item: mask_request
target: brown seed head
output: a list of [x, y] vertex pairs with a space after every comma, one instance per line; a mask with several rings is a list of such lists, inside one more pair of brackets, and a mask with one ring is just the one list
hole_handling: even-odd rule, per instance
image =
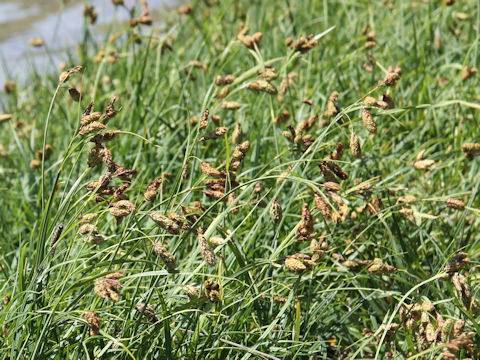
[[97, 295], [102, 298], [106, 300], [114, 301], [115, 302], [119, 301], [120, 298], [119, 291], [123, 288], [118, 280], [124, 276], [120, 273], [113, 273], [101, 278], [97, 279], [94, 284], [94, 290]]
[[152, 246], [154, 251], [161, 259], [165, 264], [169, 272], [175, 272], [176, 264], [175, 258], [163, 245], [158, 242], [154, 242]]
[[453, 209], [463, 211], [465, 208], [465, 204], [462, 200], [454, 198], [448, 198], [446, 202], [446, 206]]
[[276, 197], [274, 199], [273, 197], [272, 203], [270, 209], [270, 215], [272, 220], [275, 224], [279, 224], [282, 219], [282, 209], [281, 205], [278, 201]]
[[100, 325], [100, 319], [98, 315], [95, 311], [91, 311], [90, 312], [86, 312], [83, 316], [85, 320], [90, 326], [90, 336], [94, 336], [98, 334], [99, 333]]
[[377, 125], [369, 110], [363, 109], [362, 112], [362, 121], [366, 129], [371, 133], [375, 134], [377, 131]]
[[209, 246], [207, 241], [204, 236], [202, 232], [198, 231], [197, 236], [200, 253], [202, 257], [207, 264], [213, 267], [216, 263], [215, 256], [213, 252]]
[[360, 140], [358, 136], [357, 136], [355, 132], [352, 132], [350, 136], [350, 150], [352, 154], [355, 158], [360, 158], [362, 157], [362, 153], [361, 149]]

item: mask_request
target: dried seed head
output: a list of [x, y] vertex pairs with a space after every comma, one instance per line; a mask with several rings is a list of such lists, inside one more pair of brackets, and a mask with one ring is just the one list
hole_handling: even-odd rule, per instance
[[234, 145], [238, 144], [242, 142], [243, 134], [242, 127], [240, 123], [238, 121], [235, 126], [234, 130], [232, 134], [232, 142]]
[[159, 320], [158, 319], [155, 315], [155, 311], [153, 306], [149, 304], [139, 303], [136, 306], [136, 310], [141, 313], [148, 318], [154, 323], [155, 323]]
[[204, 285], [205, 294], [210, 301], [215, 303], [216, 302], [220, 301], [220, 287], [218, 283], [215, 283], [214, 279], [210, 277], [210, 279], [205, 280]]
[[45, 144], [45, 151], [42, 151], [42, 149], [37, 150], [36, 155], [37, 159], [42, 160], [42, 156], [46, 161], [51, 156], [53, 148], [51, 145], [47, 144], [46, 146]]
[[95, 311], [91, 311], [90, 312], [86, 312], [83, 316], [85, 320], [90, 326], [90, 336], [94, 336], [98, 334], [99, 333], [100, 325], [100, 319], [98, 315]]
[[146, 190], [144, 194], [144, 200], [147, 201], [153, 201], [155, 200], [158, 193], [158, 191], [161, 186], [162, 182], [162, 179], [163, 178], [159, 177], [155, 179], [148, 185]]
[[224, 135], [228, 130], [226, 127], [219, 127], [214, 130], [208, 133], [207, 134], [207, 135], [199, 139], [201, 140], [198, 141], [204, 141], [213, 139], [213, 140], [218, 138]]
[[473, 77], [477, 74], [478, 70], [477, 68], [467, 66], [462, 69], [462, 73], [461, 75], [462, 81], [465, 81]]
[[219, 171], [207, 163], [203, 162], [201, 165], [201, 171], [206, 175], [212, 177], [221, 175], [220, 171]]
[[343, 155], [344, 145], [342, 142], [338, 142], [336, 148], [337, 149], [330, 153], [330, 159], [335, 160], [337, 161], [342, 159]]
[[215, 199], [221, 199], [225, 195], [224, 191], [214, 190], [202, 190], [203, 193], [209, 197]]
[[242, 105], [240, 103], [233, 101], [227, 101], [229, 102], [224, 102], [221, 104], [221, 108], [227, 110], [236, 110], [240, 108], [241, 108]]
[[314, 230], [314, 220], [308, 207], [308, 203], [304, 203], [302, 207], [301, 214], [301, 218], [299, 226], [297, 230], [298, 240], [301, 241], [310, 241], [312, 237], [317, 234], [313, 232]]
[[31, 161], [29, 166], [30, 166], [31, 169], [37, 169], [37, 168], [41, 167], [41, 161], [40, 161], [36, 159], [35, 159]]
[[13, 118], [12, 114], [0, 114], [0, 124], [9, 120]]
[[272, 220], [275, 224], [279, 224], [282, 219], [282, 209], [281, 205], [278, 201], [276, 197], [274, 197], [270, 208], [270, 215], [272, 219]]
[[6, 81], [4, 84], [4, 89], [5, 93], [9, 94], [14, 92], [16, 88], [16, 86], [15, 82], [11, 81]]
[[321, 215], [326, 219], [324, 220], [330, 220], [331, 218], [331, 214], [330, 207], [326, 200], [325, 201], [324, 197], [316, 193], [314, 195], [314, 200], [316, 208], [320, 211]]
[[425, 170], [430, 168], [434, 165], [435, 161], [433, 160], [427, 159], [423, 159], [425, 160], [418, 160], [413, 163], [413, 166], [417, 169], [421, 170]]
[[479, 155], [480, 155], [480, 143], [464, 143], [461, 148], [462, 151], [466, 157], [466, 158], [470, 160]]
[[104, 116], [107, 121], [112, 118], [116, 116], [118, 112], [114, 107], [115, 103], [118, 99], [118, 96], [114, 96], [112, 100], [110, 102], [105, 109], [104, 114]]
[[235, 79], [234, 75], [230, 74], [226, 75], [223, 79], [224, 83], [228, 85], [228, 84], [232, 84], [235, 80]]
[[110, 208], [109, 209], [110, 214], [114, 216], [116, 218], [122, 218], [128, 215], [136, 210], [136, 208], [134, 204], [128, 200], [121, 200], [112, 204]]
[[105, 240], [103, 236], [93, 233], [95, 234], [91, 234], [83, 238], [84, 240], [85, 241], [90, 244], [94, 244], [98, 245], [103, 244]]
[[197, 236], [199, 247], [200, 253], [202, 257], [207, 264], [213, 267], [216, 263], [215, 256], [213, 252], [209, 246], [202, 232], [198, 231]]
[[165, 264], [169, 272], [175, 272], [176, 264], [175, 257], [162, 245], [158, 242], [154, 242], [152, 246], [155, 252], [161, 259]]
[[177, 235], [179, 234], [181, 230], [181, 226], [174, 220], [164, 215], [159, 212], [153, 212], [149, 214], [149, 216], [154, 222], [167, 231], [172, 234]]
[[[82, 66], [76, 66], [74, 67], [61, 73], [59, 77], [59, 83], [63, 83], [69, 80], [70, 75], [78, 72], [82, 70], [83, 69]], [[43, 39], [42, 41], [42, 46], [43, 44]]]
[[97, 121], [93, 121], [95, 122], [92, 122], [87, 125], [81, 127], [79, 133], [81, 135], [85, 135], [100, 131], [105, 129], [106, 127], [105, 125]]
[[85, 235], [96, 234], [98, 233], [98, 229], [95, 225], [88, 223], [83, 223], [79, 228], [77, 232], [80, 235]]
[[209, 112], [208, 107], [207, 110], [206, 108], [202, 114], [200, 124], [200, 129], [205, 129], [208, 125]]
[[71, 99], [76, 102], [79, 102], [80, 100], [81, 95], [79, 91], [78, 90], [74, 88], [70, 88], [68, 91]]
[[290, 112], [286, 111], [287, 110], [282, 110], [274, 119], [273, 121], [276, 126], [278, 126], [286, 122], [290, 117]]
[[185, 285], [181, 287], [183, 288], [182, 289], [189, 298], [191, 300], [198, 298], [199, 294], [200, 293], [198, 288], [196, 286], [190, 285]]
[[313, 34], [311, 34], [306, 37], [303, 36], [294, 41], [292, 40], [286, 41], [287, 46], [288, 46], [295, 51], [298, 51], [302, 53], [305, 53], [309, 51], [315, 47], [318, 43], [317, 41], [313, 39]]
[[115, 130], [108, 130], [104, 132], [105, 133], [95, 135], [90, 141], [96, 143], [96, 144], [105, 143], [110, 141], [114, 139], [119, 133], [119, 131]]
[[178, 8], [178, 11], [180, 14], [187, 15], [191, 13], [193, 9], [192, 9], [191, 5], [187, 4], [184, 4]]
[[371, 133], [375, 134], [377, 130], [377, 125], [369, 110], [363, 109], [362, 112], [362, 121], [366, 129]]
[[386, 94], [383, 94], [381, 100], [383, 102], [387, 104], [387, 109], [391, 109], [395, 108], [395, 103], [393, 99], [390, 95]]
[[248, 89], [260, 92], [265, 92], [269, 94], [275, 95], [278, 92], [275, 86], [264, 80], [257, 80], [251, 83], [247, 86], [247, 90]]
[[372, 265], [368, 268], [368, 270], [371, 274], [378, 275], [388, 275], [398, 270], [394, 267], [384, 262], [380, 259], [376, 257], [373, 261]]
[[377, 45], [376, 41], [367, 41], [364, 45], [364, 47], [362, 47], [366, 50], [374, 47]]
[[208, 241], [212, 246], [219, 246], [225, 243], [225, 239], [219, 236], [213, 236], [209, 238]]
[[464, 252], [460, 252], [455, 254], [447, 265], [444, 266], [443, 271], [449, 273], [453, 273], [458, 271], [462, 269], [467, 266], [471, 259], [467, 258], [468, 254]]
[[256, 183], [254, 189], [254, 194], [257, 195], [261, 193], [262, 191], [263, 193], [263, 185], [262, 181], [260, 181]]
[[118, 273], [113, 273], [103, 277], [95, 280], [94, 286], [94, 290], [97, 295], [102, 298], [106, 300], [110, 300], [115, 302], [119, 301], [120, 297], [119, 292], [122, 288], [122, 287], [118, 279], [122, 278], [124, 274]]
[[446, 202], [446, 206], [453, 209], [463, 211], [465, 208], [465, 204], [462, 200], [454, 198], [448, 198]]
[[96, 121], [97, 121], [101, 118], [102, 114], [103, 113], [98, 112], [95, 112], [91, 113], [82, 115], [81, 121], [81, 125], [84, 126]]
[[292, 256], [290, 256], [285, 259], [285, 265], [288, 270], [295, 273], [300, 273], [306, 270], [307, 270], [307, 268], [305, 264], [301, 261], [297, 259]]
[[362, 153], [361, 149], [360, 140], [358, 136], [357, 136], [355, 132], [352, 132], [350, 136], [350, 150], [352, 154], [355, 158], [360, 158], [362, 157]]
[[400, 78], [401, 73], [401, 69], [397, 68], [395, 68], [395, 69], [388, 72], [383, 81], [385, 85], [391, 87], [395, 87], [397, 83], [397, 82]]
[[[218, 91], [217, 96], [216, 94], [217, 99], [222, 99], [229, 95], [230, 89], [228, 86], [226, 86], [224, 87]], [[230, 103], [235, 103], [234, 102], [224, 103], [229, 105], [224, 105], [226, 106], [231, 106], [233, 107], [226, 110], [234, 110], [236, 105]]]

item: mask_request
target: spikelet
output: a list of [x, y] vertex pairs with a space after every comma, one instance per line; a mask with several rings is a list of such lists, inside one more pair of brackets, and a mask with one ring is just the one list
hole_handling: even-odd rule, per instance
[[113, 215], [118, 223], [122, 220], [122, 218], [128, 215], [136, 210], [136, 209], [135, 205], [131, 202], [127, 200], [121, 200], [111, 204], [110, 208], [109, 209], [110, 214]]
[[115, 103], [118, 99], [118, 96], [114, 96], [110, 102], [106, 107], [104, 113], [105, 122], [108, 122], [108, 120], [116, 116], [118, 112], [114, 107]]
[[144, 200], [147, 201], [153, 201], [156, 199], [157, 195], [162, 183], [162, 179], [163, 178], [159, 177], [155, 179], [148, 185], [144, 194]]
[[370, 112], [369, 110], [363, 109], [362, 112], [362, 121], [365, 127], [370, 133], [375, 134], [377, 131], [377, 125]]
[[383, 81], [385, 85], [391, 87], [395, 87], [397, 83], [398, 80], [400, 79], [401, 71], [399, 68], [396, 68], [392, 70], [389, 69], [389, 71], [385, 77]]
[[204, 236], [200, 228], [197, 233], [197, 237], [201, 256], [208, 265], [213, 266], [216, 264], [215, 256], [213, 252], [209, 246], [207, 241]]
[[278, 201], [276, 197], [274, 199], [273, 197], [272, 203], [270, 209], [270, 215], [272, 219], [272, 220], [275, 224], [279, 224], [282, 219], [282, 209], [281, 205]]
[[297, 259], [292, 256], [290, 256], [285, 259], [285, 267], [290, 271], [295, 273], [299, 273], [303, 272], [308, 269], [307, 268], [305, 264], [301, 261]]
[[301, 214], [301, 218], [299, 226], [297, 230], [297, 235], [299, 236], [297, 240], [300, 241], [310, 241], [312, 237], [316, 235], [313, 231], [314, 231], [314, 220], [312, 216], [307, 203], [304, 203], [302, 207]]
[[203, 162], [201, 165], [201, 171], [206, 175], [212, 177], [221, 175], [220, 171], [219, 171], [207, 163]]
[[462, 151], [468, 160], [470, 160], [479, 155], [480, 155], [480, 143], [464, 143], [461, 148]]
[[200, 294], [199, 290], [196, 286], [190, 285], [185, 285], [181, 287], [183, 288], [182, 289], [189, 298], [191, 300], [198, 298], [199, 294]]
[[153, 323], [154, 323], [158, 322], [158, 318], [155, 316], [155, 312], [154, 307], [150, 304], [138, 303], [136, 306], [136, 310], [140, 313], [141, 313], [148, 318]]
[[92, 122], [87, 125], [81, 127], [79, 131], [80, 136], [81, 135], [85, 135], [97, 132], [105, 129], [106, 127], [105, 125], [97, 121], [93, 121], [95, 122]]
[[83, 317], [86, 322], [90, 325], [90, 336], [94, 336], [98, 334], [99, 333], [100, 325], [100, 319], [98, 315], [95, 311], [90, 311], [85, 313], [84, 313]]
[[[59, 77], [59, 83], [63, 83], [69, 80], [70, 75], [80, 71], [83, 69], [82, 66], [76, 66], [74, 67], [61, 73]], [[43, 39], [42, 41], [42, 46], [43, 44]]]
[[215, 303], [216, 302], [220, 301], [220, 288], [219, 284], [215, 282], [213, 278], [211, 278], [204, 281], [204, 288], [205, 294], [210, 301]]
[[362, 153], [361, 149], [360, 140], [358, 136], [357, 136], [355, 132], [352, 132], [350, 135], [350, 150], [352, 154], [355, 158], [360, 158], [362, 157]]
[[368, 270], [371, 274], [378, 275], [388, 275], [398, 270], [394, 267], [384, 262], [380, 259], [376, 257], [373, 261], [372, 265], [368, 268]]
[[208, 107], [207, 110], [206, 108], [202, 114], [199, 128], [201, 129], [205, 129], [208, 125], [209, 112]]
[[467, 66], [462, 69], [462, 73], [461, 75], [462, 81], [465, 81], [477, 75], [478, 69], [473, 67], [471, 67]]
[[202, 137], [199, 141], [213, 140], [218, 138], [226, 133], [228, 129], [225, 127], [219, 127], [214, 130], [208, 133], [207, 134], [207, 135]]
[[413, 163], [413, 165], [416, 169], [421, 170], [425, 170], [430, 168], [434, 165], [435, 161], [430, 159], [424, 159], [422, 160], [418, 160]]
[[94, 284], [94, 290], [97, 295], [103, 299], [118, 302], [120, 298], [119, 291], [123, 288], [118, 280], [124, 276], [120, 273], [113, 273], [105, 276], [96, 280]]
[[274, 86], [267, 81], [263, 80], [257, 80], [248, 84], [247, 89], [253, 90], [259, 92], [265, 92], [269, 94], [274, 95], [278, 93], [278, 91], [275, 86]]
[[450, 261], [447, 265], [446, 264], [442, 270], [443, 271], [449, 273], [453, 273], [458, 271], [462, 269], [467, 266], [470, 261], [470, 260], [467, 256], [469, 255], [465, 252], [461, 252], [459, 253], [454, 254]]
[[7, 121], [11, 120], [13, 116], [12, 114], [0, 114], [0, 124]]
[[465, 208], [465, 204], [462, 200], [454, 198], [450, 198], [446, 200], [446, 206], [453, 209], [463, 211]]
[[240, 108], [241, 108], [242, 105], [240, 103], [233, 101], [227, 101], [229, 102], [224, 102], [221, 104], [221, 108], [225, 110], [236, 110]]
[[331, 214], [330, 207], [326, 200], [320, 195], [316, 193], [314, 195], [314, 200], [316, 208], [318, 209], [325, 220], [330, 220], [331, 218]]
[[243, 134], [241, 123], [237, 122], [234, 128], [234, 130], [232, 134], [232, 142], [234, 145], [239, 144], [242, 142]]
[[169, 272], [175, 272], [176, 264], [175, 258], [163, 245], [158, 242], [154, 242], [152, 246], [154, 251], [160, 258], [165, 264]]
[[182, 228], [181, 227], [176, 221], [171, 218], [166, 216], [159, 212], [153, 212], [149, 214], [149, 216], [153, 221], [161, 227], [166, 230], [170, 233], [174, 235], [178, 235], [180, 232]]
[[302, 53], [305, 53], [309, 51], [315, 47], [318, 43], [317, 41], [313, 39], [315, 35], [311, 34], [307, 36], [308, 37], [303, 36], [294, 41], [290, 38], [285, 39], [285, 44], [295, 51], [298, 51]]

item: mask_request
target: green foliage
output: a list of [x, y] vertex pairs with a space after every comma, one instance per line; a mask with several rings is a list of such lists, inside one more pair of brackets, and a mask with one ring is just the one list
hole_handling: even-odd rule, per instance
[[[191, 14], [165, 13], [166, 25], [130, 27], [114, 23], [107, 28], [104, 44], [95, 41], [93, 25], [87, 25], [79, 53], [70, 57], [69, 66], [80, 65], [84, 68], [59, 84], [58, 75], [30, 75], [28, 84], [1, 98], [2, 112], [12, 114], [14, 119], [0, 123], [4, 156], [0, 157], [0, 249], [3, 334], [0, 355], [10, 359], [246, 359], [251, 358], [288, 359], [439, 358], [449, 340], [460, 337], [479, 342], [477, 258], [480, 250], [478, 159], [467, 159], [461, 151], [462, 144], [478, 140], [478, 78], [462, 79], [462, 69], [478, 65], [479, 2], [458, 0], [452, 7], [437, 1], [282, 1], [193, 1]], [[86, 166], [94, 134], [79, 135], [81, 116], [90, 101], [95, 103], [93, 111], [103, 111], [115, 95], [118, 114], [107, 122], [107, 130], [118, 130], [117, 136], [106, 144], [116, 163], [137, 172], [128, 180], [114, 175], [108, 191], [98, 183], [89, 191], [86, 186], [114, 168]], [[167, 216], [191, 205], [200, 200], [205, 210], [177, 221], [178, 231], [162, 228], [148, 216], [154, 211]], [[395, 100], [395, 108], [369, 107], [377, 127], [375, 135], [366, 130], [361, 117], [365, 96], [380, 97], [387, 93]], [[94, 284], [109, 274], [121, 272], [119, 301], [104, 300], [94, 292]], [[128, 183], [125, 195], [136, 207], [120, 220], [110, 215], [117, 200], [111, 191]], [[87, 235], [78, 234], [84, 214], [96, 214], [94, 234], [104, 237], [104, 244], [89, 244]], [[345, 179], [335, 176], [342, 189], [335, 195], [325, 183], [330, 179], [323, 169], [335, 163], [349, 174]], [[285, 39], [311, 35], [317, 44], [304, 54], [285, 45]], [[455, 253], [466, 252], [471, 262], [457, 274], [444, 272]], [[224, 177], [223, 197], [214, 200], [205, 194], [207, 181]], [[236, 38], [242, 24], [251, 28], [246, 37], [260, 31], [264, 36], [249, 48]], [[440, 338], [443, 320], [464, 320], [466, 325], [448, 338]], [[249, 151], [241, 151], [231, 142], [237, 122], [242, 126], [243, 141], [250, 141]], [[146, 187], [156, 178], [163, 178], [154, 202], [144, 201]], [[213, 245], [215, 265], [207, 265], [204, 244], [215, 236], [224, 240]], [[94, 310], [100, 319], [99, 331], [92, 335], [84, 314]], [[350, 133], [358, 134], [362, 153], [358, 159], [349, 152]], [[402, 71], [396, 87], [386, 87], [383, 80], [398, 65]], [[459, 357], [479, 358], [475, 346], [466, 346], [453, 353]], [[333, 90], [339, 93], [334, 114], [329, 118], [324, 114]], [[315, 205], [314, 193], [324, 201], [334, 220], [324, 217]], [[204, 161], [224, 174], [207, 177], [200, 169]], [[189, 284], [199, 288], [200, 297], [190, 299], [181, 288]], [[448, 198], [462, 199], [466, 209], [452, 209], [445, 205]], [[435, 340], [425, 341], [426, 323], [440, 331]], [[273, 67], [278, 78], [250, 85]], [[274, 223], [269, 211], [275, 197], [282, 208]], [[200, 140], [220, 126], [228, 131], [216, 139]], [[278, 126], [274, 124], [281, 111], [289, 111], [290, 119]], [[83, 96], [77, 104], [69, 97], [69, 88], [76, 88]], [[331, 158], [340, 141], [345, 145], [344, 157]], [[215, 85], [216, 78], [234, 75], [232, 84]], [[207, 107], [211, 115], [206, 129], [201, 129], [202, 114]], [[296, 130], [291, 142], [282, 135], [290, 124]], [[287, 259], [306, 269], [293, 272], [284, 264]], [[314, 119], [319, 118], [299, 135], [302, 120]], [[176, 271], [161, 260], [174, 254]], [[416, 307], [432, 302], [435, 310], [418, 312]], [[225, 110], [225, 101], [242, 104], [238, 110]], [[51, 143], [52, 155], [35, 153]], [[228, 85], [229, 94], [221, 100], [216, 95]], [[375, 47], [364, 49], [368, 37], [377, 42]], [[418, 169], [424, 160], [434, 160], [426, 169]], [[158, 257], [152, 244], [163, 244]], [[64, 229], [51, 245], [60, 224]], [[308, 225], [309, 212], [313, 219], [313, 231]], [[254, 191], [261, 180], [264, 191]], [[461, 285], [468, 295], [457, 293]]]

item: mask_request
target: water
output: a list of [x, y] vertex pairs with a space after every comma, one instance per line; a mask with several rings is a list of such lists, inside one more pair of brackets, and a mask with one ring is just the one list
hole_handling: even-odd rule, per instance
[[[83, 15], [84, 0], [0, 0], [0, 87], [6, 80], [22, 80], [33, 63], [40, 72], [54, 70], [54, 63], [58, 64], [62, 59], [61, 49], [71, 48], [79, 42], [84, 24]], [[94, 5], [98, 15], [97, 22], [93, 27], [101, 28], [102, 24], [106, 24], [115, 21], [123, 21], [129, 18], [126, 8], [115, 7], [110, 0], [88, 0], [87, 4]], [[151, 10], [174, 6], [179, 2], [175, 0], [148, 0], [148, 5]], [[29, 47], [29, 40], [33, 37], [41, 37], [45, 42], [45, 46], [38, 48]], [[140, 10], [139, 0], [124, 0], [125, 4], [130, 7], [134, 2]], [[47, 51], [53, 52], [54, 56], [46, 56]]]

